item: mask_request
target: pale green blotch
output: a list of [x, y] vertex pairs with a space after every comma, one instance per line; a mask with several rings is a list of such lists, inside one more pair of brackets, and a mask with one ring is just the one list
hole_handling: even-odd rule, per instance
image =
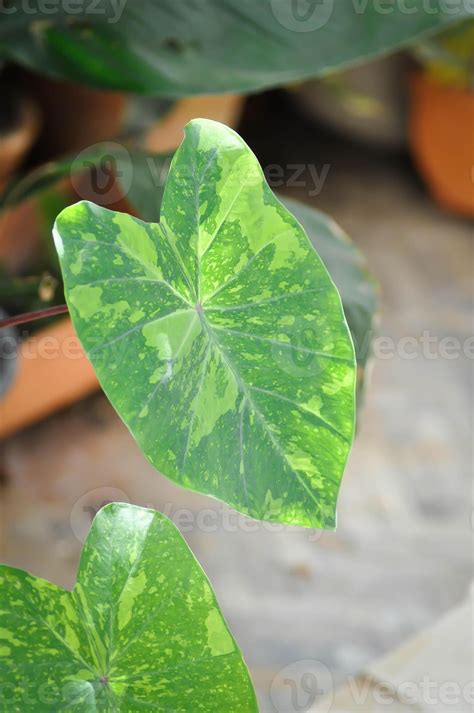
[[60, 600], [62, 606], [65, 614], [70, 621], [75, 624], [79, 623], [79, 619], [77, 615], [77, 611], [73, 605], [69, 595], [65, 593]]
[[212, 609], [209, 613], [206, 619], [207, 637], [207, 642], [212, 656], [218, 656], [227, 654], [232, 652], [235, 648], [232, 639], [227, 630], [220, 614], [216, 609]]
[[275, 249], [272, 260], [269, 266], [269, 271], [277, 271], [283, 268], [291, 268], [294, 264], [303, 260], [309, 252], [308, 247], [303, 247], [300, 240], [299, 235], [294, 229], [289, 229], [284, 235], [274, 241]]
[[132, 313], [129, 317], [129, 321], [134, 324], [135, 323], [139, 321], [145, 316], [145, 312], [143, 310], [139, 309]]
[[[220, 136], [219, 151], [217, 160], [223, 169], [225, 167], [226, 161], [229, 162], [229, 155], [235, 159], [235, 152], [240, 152], [244, 147], [248, 152], [248, 148], [241, 137], [234, 131], [226, 126], [226, 133]], [[216, 150], [216, 141], [212, 131], [207, 131], [203, 130], [198, 132], [198, 143], [197, 150], [204, 153]], [[186, 139], [190, 131], [195, 131], [193, 124], [201, 123], [204, 127], [212, 122], [205, 119], [201, 120], [197, 119], [185, 126]]]
[[282, 509], [283, 503], [283, 498], [276, 498], [274, 499], [270, 490], [267, 490], [265, 497], [264, 504], [264, 518], [273, 518], [278, 516]]
[[96, 286], [84, 285], [78, 285], [69, 291], [69, 300], [73, 306], [78, 312], [81, 318], [87, 319], [93, 316], [104, 307], [101, 301], [102, 292], [102, 288]]
[[77, 257], [76, 261], [75, 261], [70, 265], [70, 269], [73, 274], [77, 276], [81, 271], [82, 270], [83, 262], [83, 254], [84, 253], [80, 252]]
[[146, 229], [128, 214], [120, 213], [116, 213], [113, 218], [113, 222], [119, 227], [118, 241], [130, 255], [143, 265], [148, 267], [155, 277], [162, 278], [162, 273], [158, 266], [158, 258], [156, 248]]
[[75, 631], [69, 626], [65, 624], [63, 638], [67, 645], [73, 650], [79, 650], [80, 646], [80, 642], [78, 637]]
[[[258, 180], [252, 180], [254, 171], [250, 169], [248, 152], [242, 152], [242, 143], [240, 138], [236, 136], [235, 147], [241, 154], [237, 159], [224, 155], [220, 155], [219, 162], [222, 169], [220, 180], [216, 183], [215, 204], [218, 210], [211, 214], [206, 222], [201, 220], [198, 235], [198, 249], [201, 257], [214, 240], [219, 230], [225, 222], [230, 211], [234, 209], [232, 220], [240, 220], [236, 206], [236, 200], [241, 192], [252, 184], [257, 186]], [[203, 203], [199, 213], [205, 214], [205, 205]], [[246, 210], [241, 218], [245, 218], [247, 214]]]
[[199, 392], [195, 397], [192, 406], [192, 410], [195, 415], [194, 429], [192, 435], [192, 445], [198, 445], [201, 440], [212, 432], [218, 420], [229, 411], [235, 408], [239, 391], [235, 377], [229, 369], [222, 369], [222, 360], [216, 361], [214, 353], [214, 361], [211, 357], [206, 368], [206, 375]]
[[2, 639], [6, 640], [14, 646], [18, 646], [22, 644], [22, 642], [14, 636], [13, 632], [9, 630], [4, 628], [0, 628], [0, 639]]
[[103, 306], [104, 315], [105, 315], [114, 323], [116, 320], [121, 318], [130, 308], [130, 306], [128, 302], [124, 300], [120, 300], [120, 301]]
[[157, 358], [164, 360], [170, 360], [172, 357], [172, 350], [169, 332], [163, 331], [163, 325], [146, 325], [142, 331], [146, 341], [146, 346], [153, 347], [157, 350]]
[[273, 296], [273, 293], [268, 289], [264, 289], [262, 292], [258, 293], [252, 301], [256, 302], [257, 303], [261, 301], [265, 301]]
[[286, 457], [288, 462], [293, 469], [301, 473], [303, 477], [308, 476], [310, 480], [320, 483], [322, 480], [321, 474], [314, 462], [310, 454], [300, 451], [296, 451], [292, 453], [288, 453]]
[[137, 574], [137, 577], [131, 577], [128, 579], [120, 600], [118, 610], [118, 626], [121, 631], [131, 620], [135, 601], [145, 590], [147, 581], [146, 572], [142, 571]]
[[[173, 368], [170, 360], [165, 363], [158, 366], [154, 371], [148, 380], [150, 384], [155, 384], [162, 380], [164, 382], [169, 380], [173, 375]], [[145, 406], [140, 413], [140, 418], [148, 414], [148, 405]]]
[[322, 415], [321, 414], [321, 409], [323, 404], [322, 399], [319, 395], [313, 395], [310, 400], [301, 404], [302, 408], [303, 408], [318, 416]]
[[339, 392], [342, 389], [352, 386], [354, 379], [352, 373], [346, 373], [343, 377], [338, 379], [333, 382], [324, 383], [321, 388], [324, 393], [329, 396], [332, 396]]
[[202, 329], [197, 312], [191, 309], [177, 311], [159, 319], [143, 327], [142, 332], [147, 346], [156, 349], [158, 358], [164, 360], [174, 359], [178, 356], [185, 357], [189, 352], [195, 339]]

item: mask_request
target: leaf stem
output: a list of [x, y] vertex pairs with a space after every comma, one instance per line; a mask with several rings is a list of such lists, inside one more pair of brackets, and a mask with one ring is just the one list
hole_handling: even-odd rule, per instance
[[39, 310], [20, 314], [15, 316], [0, 320], [0, 329], [16, 326], [36, 320], [50, 317], [68, 312], [68, 308], [66, 304], [62, 304]]

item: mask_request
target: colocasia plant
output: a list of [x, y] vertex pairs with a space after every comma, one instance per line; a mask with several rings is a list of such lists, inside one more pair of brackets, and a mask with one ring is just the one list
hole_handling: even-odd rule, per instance
[[[66, 209], [57, 217], [54, 238], [62, 269], [68, 306], [75, 329], [106, 394], [151, 463], [162, 473], [184, 487], [215, 497], [253, 518], [309, 527], [334, 529], [339, 486], [354, 434], [356, 371], [354, 349], [339, 292], [300, 223], [271, 191], [255, 156], [235, 131], [215, 122], [196, 119], [186, 127], [185, 138], [172, 161], [162, 201], [159, 223], [151, 223], [83, 201]], [[108, 506], [97, 515], [83, 551], [76, 586], [71, 593], [11, 567], [0, 567], [0, 686], [7, 711], [255, 711], [257, 706], [247, 670], [219, 610], [208, 582], [174, 526], [161, 514], [124, 504]]]
[[[152, 464], [179, 485], [220, 499], [249, 517], [309, 527], [335, 528], [338, 489], [354, 435], [355, 392], [360, 395], [375, 309], [375, 291], [357, 252], [333, 222], [318, 212], [273, 195], [253, 154], [235, 132], [217, 123], [197, 119], [187, 126], [184, 142], [173, 159], [163, 195], [141, 179], [126, 192], [131, 208], [153, 224], [82, 201], [59, 214], [54, 232], [70, 314], [80, 340], [109, 399]], [[72, 593], [12, 567], [0, 566], [0, 713], [86, 712], [251, 713], [258, 708], [246, 666], [217, 606], [210, 584], [174, 526], [161, 514], [128, 505], [111, 504], [97, 514], [83, 551], [75, 587]], [[409, 14], [395, 3], [387, 14], [374, 3], [310, 1], [303, 10], [288, 0], [149, 0], [145, 3], [97, 0], [73, 9], [61, 2], [53, 10], [0, 0], [0, 63], [20, 63], [45, 74], [97, 87], [177, 97], [208, 92], [253, 90], [311, 77], [392, 50], [469, 16], [466, 2], [449, 11], [436, 1], [427, 13], [425, 0], [413, 0]], [[67, 161], [49, 165], [46, 177], [75, 173]], [[32, 187], [28, 181], [0, 199], [0, 208]], [[140, 179], [143, 156], [131, 156], [134, 176]]]

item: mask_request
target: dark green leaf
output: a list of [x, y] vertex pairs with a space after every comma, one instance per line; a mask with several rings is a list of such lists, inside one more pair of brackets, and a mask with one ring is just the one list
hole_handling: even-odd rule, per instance
[[[98, 184], [96, 199], [100, 204], [100, 199], [109, 197], [106, 193], [108, 177], [114, 176], [118, 185], [119, 190], [137, 210], [141, 215], [144, 208], [158, 217], [164, 183], [171, 159], [171, 154], [153, 154], [145, 153], [135, 148], [129, 150], [126, 145], [113, 142], [101, 142], [77, 154], [44, 164], [7, 186], [0, 196], [0, 210], [6, 210], [24, 201], [37, 196], [54, 187], [64, 178], [70, 178], [73, 186], [79, 194], [87, 186], [89, 192], [93, 191], [93, 185]], [[82, 185], [79, 175], [90, 172], [90, 179]], [[118, 193], [112, 196], [117, 199]], [[153, 199], [148, 198], [152, 193]]]
[[412, 0], [408, 3], [382, 3], [369, 0], [144, 0], [137, 1], [87, 0], [81, 4], [74, 3], [74, 14], [69, 10], [69, 3], [59, 3], [47, 13], [39, 11], [33, 3], [15, 3], [1, 14], [0, 37], [0, 53], [43, 72], [101, 87], [175, 96], [198, 93], [253, 90], [306, 78], [392, 50], [423, 35], [444, 27], [450, 22], [468, 17], [469, 11], [464, 2], [449, 7], [441, 0], [430, 2], [428, 12], [425, 0]]

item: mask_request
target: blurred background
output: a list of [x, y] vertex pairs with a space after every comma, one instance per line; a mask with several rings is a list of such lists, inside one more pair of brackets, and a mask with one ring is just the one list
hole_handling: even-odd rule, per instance
[[[50, 235], [52, 221], [61, 208], [83, 196], [143, 216], [136, 179], [149, 171], [157, 196], [161, 194], [170, 156], [182, 137], [182, 126], [193, 116], [209, 116], [234, 126], [258, 156], [272, 189], [329, 215], [355, 243], [358, 269], [372, 275], [363, 298], [350, 307], [363, 323], [356, 346], [360, 370], [358, 432], [340, 493], [336, 533], [273, 526], [248, 520], [214, 500], [182, 490], [153, 470], [104, 396], [76, 342], [67, 317], [3, 333], [0, 399], [0, 560], [72, 588], [80, 552], [94, 513], [107, 502], [121, 500], [161, 510], [177, 523], [210, 578], [223, 611], [249, 665], [263, 711], [326, 710], [322, 695], [340, 696], [351, 677], [376, 677], [374, 665], [400, 646], [417, 636], [465, 601], [471, 585], [473, 518], [471, 484], [472, 450], [473, 325], [474, 105], [472, 83], [460, 78], [460, 61], [442, 63], [432, 47], [422, 43], [414, 48], [318, 79], [290, 84], [259, 93], [150, 99], [49, 78], [9, 62], [3, 67], [0, 118], [0, 307], [9, 315], [63, 302], [62, 287]], [[472, 70], [473, 38], [471, 24], [454, 48]], [[472, 710], [465, 698], [455, 706], [411, 707], [406, 710]], [[321, 689], [305, 688], [303, 674], [317, 673]], [[298, 697], [291, 702], [284, 681], [295, 680]], [[72, 356], [56, 352], [54, 345], [68, 342]], [[437, 649], [455, 648], [454, 632]], [[472, 621], [468, 614], [457, 627], [468, 631]]]

